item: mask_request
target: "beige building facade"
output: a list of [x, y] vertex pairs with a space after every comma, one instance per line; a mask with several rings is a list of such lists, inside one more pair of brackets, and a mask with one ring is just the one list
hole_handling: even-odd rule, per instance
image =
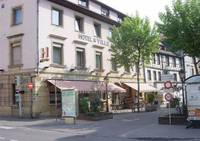
[[[55, 97], [55, 91], [60, 93], [60, 88], [55, 84], [64, 81], [77, 82], [75, 87], [85, 93], [89, 91], [96, 91], [101, 88], [100, 85], [104, 85], [104, 79], [107, 75], [109, 79], [109, 83], [113, 83], [121, 84], [121, 82], [135, 82], [135, 71], [122, 68], [117, 68], [115, 63], [110, 61], [112, 57], [111, 44], [108, 39], [111, 35], [112, 27], [119, 24], [126, 15], [100, 2], [93, 0], [70, 0], [66, 1], [60, 0], [34, 0], [30, 1], [24, 0], [1, 0], [0, 3], [0, 115], [19, 116], [20, 111], [19, 102], [19, 92], [22, 100], [22, 116], [48, 116], [55, 115], [55, 104], [57, 103], [57, 109], [60, 110], [60, 97]], [[28, 89], [27, 84], [33, 83], [33, 90]], [[94, 83], [90, 89], [85, 86], [90, 82]], [[86, 82], [83, 90], [80, 87], [82, 81]], [[115, 92], [111, 89], [110, 93]]]

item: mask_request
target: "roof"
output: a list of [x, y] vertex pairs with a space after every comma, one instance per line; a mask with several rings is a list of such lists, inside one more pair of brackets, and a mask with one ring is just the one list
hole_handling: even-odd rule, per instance
[[103, 3], [98, 0], [89, 0], [96, 3], [111, 10], [117, 13], [121, 16], [126, 17], [127, 15], [109, 6]]
[[[49, 1], [57, 4], [62, 6], [73, 10], [81, 13], [90, 17], [92, 17], [96, 19], [107, 23], [113, 25], [119, 25], [119, 23], [118, 22], [113, 20], [108, 17], [103, 16], [88, 9], [84, 7], [82, 7], [78, 5], [68, 1], [64, 0], [47, 0]], [[92, 0], [96, 2], [97, 3], [101, 3], [98, 1]], [[103, 4], [102, 2], [101, 4]], [[108, 5], [107, 7], [109, 7]], [[115, 11], [117, 11], [116, 9]], [[113, 10], [114, 12], [114, 9]]]
[[[158, 92], [159, 90], [158, 89], [154, 87], [149, 85], [150, 84], [144, 83], [140, 83], [140, 92]], [[123, 83], [126, 85], [136, 90], [137, 91], [138, 90], [138, 86], [137, 83]]]
[[159, 50], [160, 55], [161, 54], [165, 54], [166, 55], [179, 57], [180, 56], [172, 52], [163, 50]]

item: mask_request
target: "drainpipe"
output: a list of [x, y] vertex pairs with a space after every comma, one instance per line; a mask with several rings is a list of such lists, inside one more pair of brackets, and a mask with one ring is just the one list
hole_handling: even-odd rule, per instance
[[36, 55], [37, 59], [36, 62], [37, 60], [37, 64], [35, 65], [37, 65], [36, 70], [37, 76], [39, 73], [39, 0], [37, 0], [37, 20], [36, 18], [37, 22], [37, 34], [36, 32], [37, 36], [36, 34], [37, 46], [37, 57]]

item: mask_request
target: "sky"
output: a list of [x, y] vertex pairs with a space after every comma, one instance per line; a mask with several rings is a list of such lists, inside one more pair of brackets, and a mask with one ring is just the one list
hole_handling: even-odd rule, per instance
[[159, 12], [161, 12], [165, 10], [165, 6], [167, 5], [171, 5], [173, 0], [98, 0], [125, 14], [131, 15], [135, 15], [137, 9], [137, 12], [138, 10], [140, 16], [144, 17], [148, 17], [150, 19], [151, 23], [154, 23], [155, 21], [159, 21], [159, 17], [158, 16]]

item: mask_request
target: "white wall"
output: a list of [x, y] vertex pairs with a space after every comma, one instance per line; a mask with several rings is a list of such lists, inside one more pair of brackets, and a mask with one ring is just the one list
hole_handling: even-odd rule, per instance
[[[7, 37], [10, 36], [18, 34], [24, 34], [22, 41], [22, 60], [23, 68], [31, 68], [36, 67], [37, 47], [36, 37], [37, 27], [37, 22], [36, 17], [37, 19], [36, 12], [37, 12], [36, 7], [37, 5], [36, 0], [28, 0], [30, 1], [24, 0], [1, 0], [0, 2], [0, 6], [3, 4], [6, 6], [3, 8], [0, 7], [0, 67], [6, 70], [8, 70], [8, 66], [10, 61], [10, 50], [8, 41]], [[11, 26], [12, 7], [21, 6], [23, 7], [23, 24], [22, 24], [15, 26]]]
[[[110, 47], [105, 46], [101, 45], [99, 49], [93, 46], [98, 44], [85, 41], [81, 41], [86, 43], [84, 44], [86, 45], [74, 43], [76, 42], [74, 41], [79, 41], [78, 37], [79, 33], [74, 30], [74, 18], [76, 15], [80, 16], [84, 18], [84, 34], [88, 36], [94, 37], [93, 31], [94, 29], [94, 25], [93, 27], [94, 22], [100, 23], [101, 25], [102, 36], [101, 39], [108, 42], [107, 38], [109, 34], [109, 29], [111, 25], [102, 22], [72, 10], [66, 8], [47, 1], [42, 1], [41, 0], [39, 9], [40, 13], [39, 20], [40, 21], [39, 25], [39, 48], [49, 47], [51, 51], [51, 55], [50, 60], [46, 62], [40, 63], [40, 68], [42, 68], [51, 64], [52, 64], [52, 46], [51, 44], [55, 39], [49, 37], [50, 34], [58, 35], [63, 37], [67, 39], [65, 40], [58, 40], [56, 41], [64, 44], [64, 65], [68, 66], [67, 67], [67, 68], [71, 68], [72, 66], [76, 66], [76, 56], [75, 52], [76, 47], [78, 47], [85, 48], [86, 58], [86, 67], [90, 68], [91, 70], [95, 69], [95, 51], [101, 51], [103, 54], [103, 65], [104, 73], [111, 71], [111, 64], [109, 60], [111, 57], [111, 52], [109, 51]], [[63, 19], [64, 23], [63, 27], [59, 27], [52, 25], [51, 24], [51, 10], [52, 6], [60, 9], [64, 11], [64, 15]]]
[[185, 56], [185, 64], [186, 78], [187, 78], [193, 75], [192, 72], [192, 68], [195, 74], [194, 66], [194, 63], [192, 58], [188, 56]]

